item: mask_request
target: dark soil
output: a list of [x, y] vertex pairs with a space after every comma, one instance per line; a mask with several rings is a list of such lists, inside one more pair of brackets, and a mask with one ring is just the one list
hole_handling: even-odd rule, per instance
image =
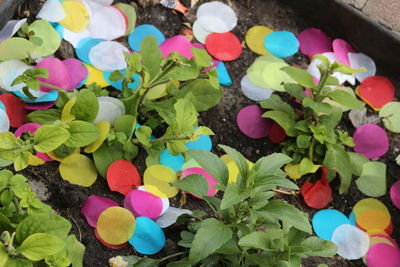
[[[112, 250], [105, 247], [98, 242], [94, 235], [93, 229], [87, 224], [80, 212], [80, 206], [87, 197], [92, 194], [108, 197], [122, 204], [123, 200], [122, 196], [109, 190], [105, 180], [99, 177], [96, 183], [88, 188], [71, 185], [60, 177], [58, 170], [58, 163], [53, 162], [39, 167], [30, 167], [22, 172], [28, 179], [44, 181], [51, 196], [48, 202], [55, 210], [72, 222], [73, 226], [73, 232], [86, 247], [84, 266], [106, 266], [109, 258], [119, 255], [125, 255], [136, 254], [131, 246], [118, 250]], [[240, 81], [243, 76], [256, 57], [254, 53], [244, 47], [243, 53], [237, 61], [226, 63], [234, 85], [226, 88], [224, 98], [218, 106], [201, 114], [200, 123], [211, 128], [217, 134], [212, 138], [214, 145], [223, 144], [234, 147], [245, 155], [249, 159], [254, 161], [262, 156], [279, 151], [279, 147], [264, 139], [260, 140], [252, 140], [243, 135], [236, 126], [236, 115], [240, 109], [247, 105], [254, 103], [243, 96], [240, 89]], [[227, 0], [226, 2], [233, 7], [239, 17], [239, 24], [233, 31], [242, 41], [247, 30], [253, 25], [264, 25], [276, 30], [287, 30], [296, 34], [308, 26], [318, 27], [324, 29], [323, 25], [309, 25], [290, 8], [278, 0], [255, 0], [239, 1]], [[145, 8], [139, 6], [137, 10], [138, 16], [138, 25], [146, 23], [155, 25], [168, 37], [178, 34], [184, 22], [193, 22], [196, 8], [186, 18], [160, 6], [149, 6]], [[338, 195], [338, 182], [332, 184], [334, 191], [334, 199], [327, 208], [335, 208], [348, 215], [356, 202], [366, 197], [358, 191], [353, 181], [348, 194]], [[399, 136], [391, 135], [391, 147], [389, 153], [381, 159], [388, 165], [388, 186], [392, 184], [398, 179], [399, 169], [394, 160], [399, 152]], [[346, 261], [336, 256], [330, 259], [311, 258], [304, 261], [304, 266], [316, 266], [321, 263], [325, 263], [331, 266], [363, 266], [362, 261]], [[165, 229], [167, 240], [165, 248], [155, 257], [160, 257], [171, 254], [179, 250], [176, 243], [179, 239], [179, 230], [173, 226]], [[400, 231], [398, 227], [400, 223], [399, 211], [392, 204], [388, 195], [378, 198], [386, 204], [391, 212], [394, 228], [393, 238], [400, 242]], [[40, 7], [40, 0], [29, 0], [19, 9], [18, 16], [24, 16], [29, 15], [32, 20]], [[195, 209], [208, 209], [204, 203], [188, 195], [188, 201], [182, 208]], [[305, 206], [301, 199], [295, 198], [285, 199], [312, 216], [316, 211]], [[56, 56], [63, 58], [73, 56], [73, 52], [68, 44], [64, 44]], [[308, 63], [303, 55], [295, 55], [289, 59], [290, 62], [304, 67]], [[134, 162], [140, 173], [144, 173], [145, 167], [143, 158], [139, 158]], [[341, 125], [352, 133], [354, 130], [347, 118]], [[171, 200], [171, 206], [179, 207], [179, 195]], [[181, 1], [188, 6], [190, 1]], [[118, 2], [132, 2], [130, 1], [114, 1]], [[213, 150], [220, 154], [218, 149]], [[393, 80], [398, 85], [398, 81]]]

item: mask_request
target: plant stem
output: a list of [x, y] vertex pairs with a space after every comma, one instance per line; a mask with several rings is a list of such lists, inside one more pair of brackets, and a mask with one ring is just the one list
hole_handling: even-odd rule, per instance
[[294, 191], [290, 191], [290, 192], [282, 190], [276, 189], [271, 190], [277, 193], [281, 193], [282, 194], [294, 196], [298, 195], [298, 192]]
[[314, 137], [310, 138], [312, 139], [311, 142], [309, 149], [309, 159], [313, 162], [314, 149], [315, 143], [315, 139]]
[[[153, 140], [149, 140], [149, 142], [155, 144], [164, 143], [170, 141], [188, 140], [189, 140], [193, 137], [189, 135], [174, 135], [176, 136], [171, 136], [163, 137]], [[138, 144], [141, 142], [136, 138], [131, 140], [134, 144]]]
[[174, 253], [176, 254], [169, 255], [159, 260], [158, 263], [160, 263], [171, 258], [173, 258], [184, 254], [186, 252], [180, 252], [178, 253]]
[[63, 89], [53, 85], [40, 81], [39, 80], [39, 84], [42, 86], [55, 90], [60, 91], [64, 91]]

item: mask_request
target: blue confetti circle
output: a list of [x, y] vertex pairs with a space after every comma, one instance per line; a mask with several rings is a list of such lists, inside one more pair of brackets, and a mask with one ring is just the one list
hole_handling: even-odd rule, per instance
[[312, 224], [315, 234], [322, 239], [329, 241], [331, 241], [334, 232], [338, 226], [345, 224], [351, 224], [351, 222], [344, 214], [337, 210], [333, 209], [326, 209], [318, 211], [313, 217], [312, 220]]
[[180, 171], [185, 160], [182, 154], [175, 156], [169, 153], [167, 149], [165, 149], [161, 154], [159, 160], [160, 158], [160, 164], [171, 168], [175, 171]]
[[268, 34], [264, 40], [264, 45], [266, 49], [274, 56], [281, 58], [289, 57], [297, 53], [299, 49], [299, 41], [293, 33], [286, 31], [276, 31]]
[[142, 216], [136, 218], [136, 229], [134, 235], [129, 239], [129, 243], [133, 246], [136, 251], [142, 254], [147, 255], [152, 255], [157, 253], [164, 247], [166, 240], [164, 233], [157, 223], [150, 219]]
[[143, 39], [148, 36], [150, 35], [154, 36], [157, 40], [158, 45], [159, 45], [163, 42], [164, 42], [165, 38], [161, 31], [156, 28], [155, 26], [148, 24], [144, 24], [135, 28], [135, 30], [129, 35], [128, 40], [130, 48], [135, 51], [139, 51], [140, 49], [140, 45]]

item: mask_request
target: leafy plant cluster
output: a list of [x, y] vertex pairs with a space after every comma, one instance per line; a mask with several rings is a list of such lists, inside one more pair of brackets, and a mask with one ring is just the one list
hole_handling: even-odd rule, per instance
[[[363, 109], [365, 104], [357, 99], [352, 88], [339, 86], [339, 80], [332, 74], [339, 73], [351, 75], [366, 69], [362, 68], [356, 70], [337, 62], [331, 64], [327, 58], [322, 55], [315, 55], [314, 58], [322, 62], [317, 66], [322, 76], [316, 85], [312, 76], [306, 71], [291, 66], [282, 68], [296, 83], [284, 83], [285, 92], [301, 102], [300, 110], [296, 110], [275, 94], [269, 99], [260, 102], [261, 107], [268, 110], [262, 116], [276, 121], [285, 131], [290, 138], [282, 144], [282, 152], [292, 157], [294, 166], [300, 175], [312, 172], [315, 164], [325, 165], [329, 170], [327, 178], [330, 182], [338, 173], [341, 180], [339, 192], [344, 193], [348, 190], [353, 174], [360, 175], [359, 156], [355, 153], [347, 152], [345, 148], [354, 147], [353, 138], [345, 131], [338, 129], [338, 125], [342, 118], [344, 112], [353, 109]], [[309, 89], [310, 95], [305, 94], [306, 87]]]
[[[113, 81], [122, 81], [123, 89], [118, 98], [124, 103], [126, 113], [117, 118], [114, 124], [93, 125], [99, 110], [98, 96], [108, 96], [108, 92], [94, 83], [79, 91], [75, 90], [68, 92], [52, 87], [59, 90], [59, 98], [56, 103], [57, 109], [31, 111], [26, 120], [42, 125], [34, 135], [27, 133], [20, 138], [16, 138], [10, 133], [0, 133], [0, 164], [4, 167], [13, 163], [16, 170], [20, 170], [32, 163], [40, 161], [36, 158], [37, 152], [46, 153], [53, 152], [58, 158], [65, 158], [83, 147], [86, 153], [92, 153], [98, 171], [103, 177], [110, 163], [120, 159], [132, 160], [138, 153], [138, 145], [142, 146], [148, 153], [147, 165], [158, 163], [159, 154], [166, 148], [174, 155], [186, 152], [185, 142], [196, 140], [200, 134], [207, 135], [214, 134], [211, 130], [198, 124], [198, 112], [204, 111], [216, 105], [224, 94], [219, 84], [215, 68], [205, 72], [203, 71], [212, 65], [211, 57], [204, 50], [193, 48], [193, 59], [187, 59], [175, 52], [164, 58], [154, 37], [150, 36], [143, 40], [140, 53], [124, 54], [128, 66], [125, 72], [116, 71], [110, 76]], [[48, 77], [46, 69], [39, 68], [35, 70], [29, 70], [14, 80], [14, 84], [25, 83], [26, 88], [37, 90], [41, 86], [49, 86], [38, 79], [38, 77]], [[141, 81], [138, 87], [135, 91], [130, 87], [135, 77]], [[157, 139], [152, 136], [153, 132], [159, 133]]]
[[57, 267], [70, 266], [77, 267], [82, 266], [83, 256], [85, 249], [83, 245], [76, 239], [75, 235], [68, 235], [71, 229], [71, 225], [69, 221], [58, 215], [54, 214], [50, 206], [46, 205], [36, 198], [36, 194], [32, 192], [26, 178], [21, 175], [13, 175], [13, 173], [7, 170], [0, 170], [0, 266], [13, 267], [52, 266]]
[[[200, 150], [192, 150], [188, 152], [197, 162], [219, 182], [216, 188], [223, 193], [222, 199], [207, 196], [208, 188], [207, 181], [200, 175], [191, 175], [172, 185], [192, 194], [200, 196], [206, 201], [213, 212], [210, 218], [204, 211], [196, 210], [191, 215], [185, 214], [178, 218], [177, 224], [187, 224], [187, 229], [180, 234], [182, 240], [177, 244], [189, 250], [172, 256], [181, 258], [177, 261], [168, 263], [167, 267], [178, 266], [237, 266], [301, 266], [301, 260], [310, 256], [330, 257], [336, 254], [336, 246], [331, 242], [314, 237], [309, 237], [312, 231], [307, 214], [302, 212], [295, 207], [281, 200], [273, 198], [277, 192], [282, 192], [281, 188], [293, 190], [298, 190], [298, 186], [286, 178], [286, 173], [281, 170], [282, 166], [292, 161], [288, 156], [276, 153], [259, 159], [251, 169], [246, 159], [237, 151], [228, 146], [219, 146], [232, 158], [238, 167], [239, 171], [236, 183], [228, 183], [228, 169], [222, 160], [212, 153]], [[154, 266], [171, 258], [171, 256], [159, 260], [130, 256], [125, 259], [134, 266]]]

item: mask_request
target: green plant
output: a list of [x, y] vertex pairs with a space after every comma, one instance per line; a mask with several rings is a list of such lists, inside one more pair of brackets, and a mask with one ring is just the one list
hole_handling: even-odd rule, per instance
[[[342, 118], [343, 112], [352, 108], [361, 110], [365, 105], [356, 98], [352, 88], [340, 87], [338, 79], [334, 77], [333, 73], [353, 74], [366, 69], [362, 68], [355, 70], [337, 62], [331, 64], [327, 58], [321, 55], [315, 55], [315, 59], [322, 61], [318, 68], [321, 74], [319, 82], [315, 84], [312, 76], [306, 71], [293, 67], [286, 67], [282, 68], [296, 83], [284, 83], [285, 92], [301, 101], [300, 111], [296, 112], [294, 108], [281, 99], [278, 95], [274, 95], [269, 99], [259, 102], [262, 108], [269, 110], [262, 115], [277, 122], [285, 131], [290, 138], [286, 141], [281, 143], [283, 153], [293, 157], [293, 164], [300, 176], [311, 172], [314, 164], [323, 164], [329, 169], [328, 178], [330, 182], [338, 173], [341, 179], [340, 194], [346, 192], [349, 186], [354, 172], [349, 155], [345, 148], [354, 146], [352, 138], [347, 132], [338, 129], [338, 125]], [[306, 95], [305, 88], [309, 88], [310, 96]]]
[[[138, 144], [148, 152], [147, 165], [156, 164], [160, 154], [166, 147], [173, 156], [187, 151], [185, 143], [196, 139], [201, 135], [212, 135], [212, 131], [206, 127], [198, 125], [198, 112], [204, 111], [216, 105], [224, 93], [219, 84], [215, 68], [203, 73], [204, 69], [211, 66], [211, 57], [203, 50], [192, 48], [193, 58], [187, 59], [174, 52], [164, 59], [154, 37], [149, 36], [143, 40], [140, 53], [125, 54], [127, 65], [124, 76], [120, 71], [113, 72], [110, 79], [117, 81], [122, 79], [123, 89], [119, 97], [125, 106], [126, 113], [117, 118], [114, 125], [108, 126], [105, 139], [99, 140], [102, 129], [92, 124], [98, 113], [99, 109], [98, 96], [106, 96], [108, 92], [93, 84], [79, 91], [64, 92], [59, 88], [51, 88], [59, 90], [59, 98], [56, 103], [58, 109], [42, 110], [32, 112], [27, 116], [28, 121], [37, 123], [42, 125], [34, 135], [27, 134], [20, 138], [13, 137], [11, 133], [0, 133], [0, 158], [2, 167], [14, 163], [15, 170], [20, 170], [28, 166], [29, 160], [38, 152], [46, 153], [52, 152], [60, 158], [64, 158], [72, 154], [77, 148], [86, 147], [85, 153], [93, 153], [94, 161], [100, 174], [104, 176], [109, 165], [116, 160], [122, 159], [131, 160], [138, 155]], [[40, 85], [49, 86], [40, 81], [37, 77], [45, 77], [49, 74], [39, 67], [37, 70], [29, 70], [15, 79], [14, 84], [25, 83], [24, 92], [29, 89], [38, 90]], [[132, 77], [139, 77], [140, 82], [136, 91], [129, 87], [130, 83], [134, 81]], [[154, 131], [158, 133], [163, 132], [157, 140], [151, 136]], [[87, 146], [97, 142], [96, 149], [87, 149]]]
[[0, 170], [0, 177], [0, 266], [11, 267], [48, 266], [55, 266], [59, 267], [72, 265], [74, 267], [82, 266], [83, 256], [85, 249], [83, 245], [76, 239], [75, 235], [69, 235], [71, 228], [71, 223], [59, 215], [52, 213], [51, 207], [46, 205], [36, 198], [36, 194], [31, 191], [26, 178], [21, 175], [13, 175], [13, 173], [7, 170]]
[[[223, 192], [222, 199], [207, 196], [208, 188], [208, 182], [200, 175], [191, 175], [186, 177], [173, 185], [183, 190], [202, 197], [208, 204], [213, 212], [208, 219], [204, 211], [196, 210], [190, 215], [185, 214], [178, 218], [177, 224], [187, 224], [187, 231], [180, 232], [181, 241], [177, 244], [190, 250], [179, 261], [170, 263], [167, 266], [224, 266], [301, 266], [301, 259], [311, 256], [330, 257], [336, 253], [336, 247], [333, 243], [314, 237], [307, 237], [312, 231], [307, 214], [302, 212], [295, 207], [279, 199], [272, 199], [277, 192], [286, 193], [281, 188], [297, 190], [297, 186], [286, 178], [286, 173], [280, 169], [285, 164], [291, 162], [291, 158], [283, 154], [273, 154], [259, 159], [251, 169], [245, 158], [234, 149], [221, 145], [220, 147], [232, 158], [238, 167], [239, 171], [236, 183], [228, 183], [228, 170], [224, 162], [212, 153], [200, 150], [192, 150], [188, 152], [199, 164], [219, 182], [216, 188]], [[145, 263], [159, 264], [160, 260], [140, 259], [136, 257], [134, 266], [141, 266]]]

